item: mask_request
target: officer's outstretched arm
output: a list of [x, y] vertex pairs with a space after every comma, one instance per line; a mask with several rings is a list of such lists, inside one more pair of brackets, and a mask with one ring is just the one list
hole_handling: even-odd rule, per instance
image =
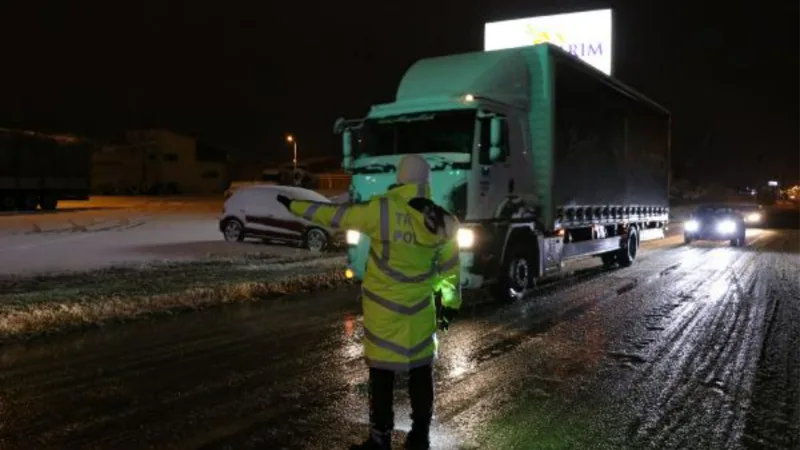
[[293, 200], [290, 205], [290, 211], [296, 215], [326, 227], [356, 230], [369, 235], [373, 235], [378, 226], [379, 206], [377, 202], [373, 201], [362, 204], [329, 204], [297, 200]]
[[438, 279], [441, 280], [439, 286], [442, 292], [442, 303], [444, 307], [459, 309], [462, 303], [461, 292], [460, 268], [459, 251], [457, 243], [454, 239], [446, 243], [439, 254], [437, 264], [439, 275]]

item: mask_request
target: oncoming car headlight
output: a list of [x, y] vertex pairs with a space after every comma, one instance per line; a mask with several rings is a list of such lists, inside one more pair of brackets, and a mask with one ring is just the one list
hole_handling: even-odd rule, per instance
[[468, 228], [459, 228], [457, 232], [457, 240], [459, 248], [463, 249], [467, 249], [472, 247], [474, 243], [475, 238], [474, 231]]
[[700, 225], [698, 221], [696, 220], [688, 220], [684, 225], [685, 231], [690, 232], [694, 232], [698, 230]]
[[347, 230], [346, 233], [346, 243], [349, 245], [358, 245], [360, 238], [360, 232], [353, 230]]
[[755, 212], [748, 214], [745, 218], [746, 222], [751, 223], [756, 223], [761, 222], [762, 218], [762, 217], [761, 213]]
[[736, 222], [729, 220], [723, 220], [717, 224], [717, 231], [721, 233], [726, 234], [732, 233], [736, 231]]

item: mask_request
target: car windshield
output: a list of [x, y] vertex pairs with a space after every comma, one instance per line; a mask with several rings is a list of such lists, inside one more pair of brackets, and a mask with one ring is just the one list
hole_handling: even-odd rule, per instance
[[403, 115], [382, 119], [372, 119], [365, 121], [360, 133], [360, 145], [357, 156], [364, 157], [417, 153], [462, 153], [471, 154], [473, 145], [476, 111], [468, 110]]
[[731, 214], [735, 212], [732, 208], [728, 207], [718, 206], [704, 206], [697, 209], [697, 214], [702, 215], [718, 215]]

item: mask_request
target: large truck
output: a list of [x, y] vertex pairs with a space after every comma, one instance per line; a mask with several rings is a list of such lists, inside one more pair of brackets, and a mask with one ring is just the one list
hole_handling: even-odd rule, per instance
[[92, 147], [88, 142], [71, 136], [58, 136], [26, 131], [0, 129], [0, 210], [13, 210], [28, 211], [35, 210], [39, 207], [43, 210], [56, 210], [59, 201], [64, 199], [85, 200], [89, 198]]
[[[606, 266], [629, 266], [635, 261], [641, 240], [663, 238], [669, 215], [670, 114], [663, 107], [555, 46], [544, 44], [521, 48], [453, 55], [420, 60], [409, 68], [400, 82], [394, 103], [374, 105], [364, 119], [336, 121], [335, 131], [343, 135], [343, 167], [352, 174], [350, 197], [356, 203], [385, 193], [395, 181], [396, 166], [403, 154], [422, 154], [431, 164], [431, 199], [455, 214], [461, 223], [457, 238], [461, 249], [462, 287], [477, 288], [492, 284], [500, 299], [522, 298], [539, 277], [559, 270], [567, 259], [597, 255]], [[348, 274], [362, 278], [367, 261], [369, 240], [355, 232], [348, 232]]]

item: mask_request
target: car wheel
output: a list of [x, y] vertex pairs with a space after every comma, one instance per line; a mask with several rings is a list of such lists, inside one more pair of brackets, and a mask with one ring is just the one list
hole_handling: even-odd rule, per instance
[[617, 257], [617, 261], [621, 267], [630, 267], [634, 262], [638, 253], [638, 233], [635, 228], [631, 228], [628, 232], [626, 246], [618, 250]]
[[730, 245], [734, 247], [743, 247], [745, 244], [746, 240], [744, 236], [739, 237], [730, 241]]
[[229, 242], [242, 242], [245, 236], [243, 224], [237, 219], [227, 219], [222, 226], [224, 239]]
[[310, 250], [316, 252], [321, 252], [327, 249], [328, 243], [328, 236], [326, 232], [321, 229], [317, 228], [311, 228], [306, 232], [305, 241], [305, 246]]
[[687, 244], [691, 244], [693, 240], [691, 236], [687, 235], [684, 235], [684, 243]]

